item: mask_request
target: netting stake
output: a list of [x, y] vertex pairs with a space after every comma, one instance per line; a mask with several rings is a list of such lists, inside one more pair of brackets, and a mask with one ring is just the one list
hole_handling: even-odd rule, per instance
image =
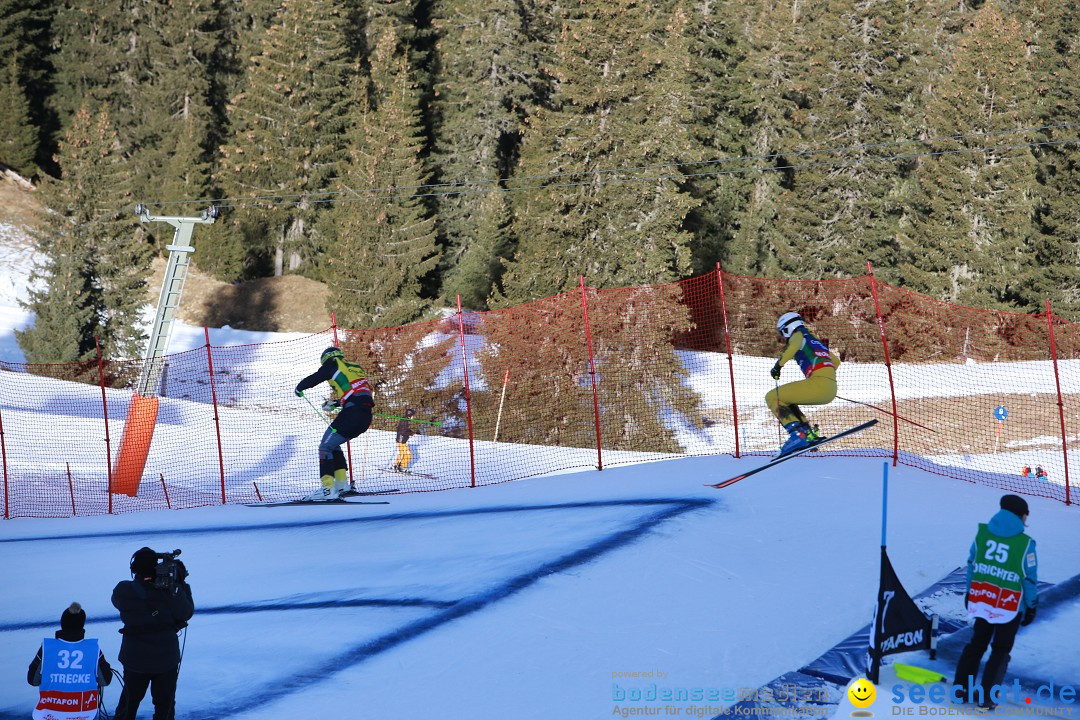
[[166, 484], [164, 480], [163, 473], [159, 473], [159, 476], [167, 506], [168, 509], [172, 509], [169, 495]]
[[74, 494], [72, 477], [70, 467], [70, 462], [66, 463], [68, 485], [69, 483], [69, 493], [71, 501], [72, 513], [72, 517], [77, 516], [75, 499]]

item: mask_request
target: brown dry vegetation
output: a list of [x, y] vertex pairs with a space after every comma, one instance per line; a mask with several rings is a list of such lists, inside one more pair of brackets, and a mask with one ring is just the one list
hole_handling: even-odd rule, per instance
[[[197, 326], [220, 327], [226, 325], [239, 329], [281, 332], [318, 332], [330, 326], [331, 322], [325, 307], [327, 289], [324, 284], [298, 276], [267, 278], [236, 284], [223, 283], [193, 267], [187, 275], [179, 317], [183, 322]], [[40, 221], [40, 205], [33, 193], [19, 187], [9, 179], [0, 177], [0, 221], [30, 230]], [[148, 286], [148, 301], [156, 305], [164, 276], [166, 258], [155, 258]], [[197, 228], [193, 239], [197, 248], [198, 234]]]

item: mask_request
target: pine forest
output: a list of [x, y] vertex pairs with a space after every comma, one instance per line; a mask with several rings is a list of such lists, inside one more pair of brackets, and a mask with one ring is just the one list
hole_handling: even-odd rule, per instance
[[583, 274], [591, 288], [656, 286], [714, 270], [761, 277], [812, 279], [860, 276], [871, 262], [876, 278], [934, 298], [982, 308], [1041, 313], [1046, 299], [1065, 319], [1080, 320], [1080, 7], [1072, 0], [353, 0], [0, 0], [0, 163], [35, 181], [48, 216], [34, 232], [42, 263], [29, 306], [38, 321], [18, 337], [29, 361], [83, 361], [93, 356], [97, 336], [109, 357], [137, 357], [143, 341], [134, 325], [154, 255], [163, 253], [172, 233], [137, 221], [136, 202], [162, 215], [196, 215], [214, 203], [222, 216], [195, 233], [194, 265], [226, 283], [295, 273], [327, 285], [328, 305], [344, 328], [388, 328], [418, 321], [458, 301], [472, 311], [506, 307], [576, 289]]

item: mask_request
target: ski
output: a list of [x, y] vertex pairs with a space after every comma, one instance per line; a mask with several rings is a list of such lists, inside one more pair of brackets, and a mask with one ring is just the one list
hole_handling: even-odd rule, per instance
[[378, 467], [377, 470], [399, 476], [407, 476], [421, 477], [433, 480], [438, 479], [434, 476], [429, 474], [408, 470], [404, 472], [397, 471], [390, 468]]
[[727, 487], [745, 478], [773, 467], [785, 461], [809, 452], [816, 450], [826, 443], [854, 434], [871, 427], [878, 423], [877, 419], [872, 419], [862, 424], [821, 439], [808, 446], [790, 452], [772, 459], [766, 463], [751, 469], [743, 473], [716, 484], [706, 484], [706, 486], [719, 489]]
[[248, 507], [271, 507], [300, 506], [307, 505], [311, 506], [324, 505], [368, 505], [389, 504], [389, 501], [360, 501], [348, 500], [339, 498], [334, 500], [317, 501], [307, 500], [299, 500], [272, 502], [252, 503], [244, 504]]
[[391, 489], [381, 490], [364, 491], [352, 490], [352, 489], [344, 491], [341, 493], [340, 497], [347, 497], [368, 496], [377, 495], [392, 494], [400, 492], [400, 490], [396, 488]]

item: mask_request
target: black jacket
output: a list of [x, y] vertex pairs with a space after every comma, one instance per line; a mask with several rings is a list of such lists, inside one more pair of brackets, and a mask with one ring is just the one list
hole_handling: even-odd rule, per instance
[[396, 441], [398, 443], [408, 443], [409, 440], [414, 433], [411, 423], [408, 419], [402, 419], [398, 422], [396, 430], [397, 434]]
[[[39, 647], [36, 655], [28, 667], [27, 682], [33, 686], [40, 686], [42, 682], [41, 669], [43, 658], [43, 648]], [[113, 670], [99, 648], [99, 654], [97, 672], [97, 679], [99, 686], [105, 686], [110, 684], [113, 676]], [[54, 638], [70, 642], [78, 642], [84, 639], [85, 631], [73, 632], [68, 632], [63, 629], [55, 632]]]
[[119, 659], [126, 670], [148, 674], [153, 674], [176, 669], [180, 662], [178, 632], [185, 627], [195, 611], [190, 586], [185, 582], [180, 582], [176, 596], [154, 587], [151, 578], [119, 582], [112, 593], [112, 603], [119, 611], [124, 626], [120, 631], [123, 635]]

